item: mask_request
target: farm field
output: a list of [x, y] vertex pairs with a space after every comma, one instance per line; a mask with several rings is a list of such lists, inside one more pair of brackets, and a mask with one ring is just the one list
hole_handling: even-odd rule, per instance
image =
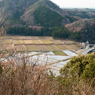
[[54, 54], [57, 55], [67, 56], [67, 54], [61, 51], [53, 51]]
[[22, 51], [26, 51], [26, 49], [25, 45], [15, 45], [15, 50], [18, 52]]
[[68, 50], [68, 48], [64, 45], [54, 45], [56, 46], [61, 50]]
[[5, 49], [8, 50], [12, 50], [13, 49], [13, 45], [11, 44], [7, 44], [6, 46], [5, 44]]
[[34, 40], [38, 40], [40, 39], [36, 36], [35, 36], [30, 37]]
[[55, 51], [60, 49], [54, 45], [46, 45], [47, 47], [50, 51]]
[[43, 40], [41, 41], [45, 44], [51, 44], [53, 43], [49, 40]]
[[23, 41], [21, 40], [13, 40], [13, 44], [23, 44]]
[[31, 40], [23, 40], [23, 43], [26, 44], [33, 44], [33, 41]]
[[12, 43], [10, 39], [8, 40], [4, 40], [4, 43], [7, 44], [11, 44]]
[[73, 45], [65, 45], [68, 49], [73, 50], [79, 50], [81, 46], [77, 44]]
[[36, 46], [39, 50], [40, 51], [49, 51], [47, 47], [44, 45], [36, 45]]
[[59, 40], [51, 40], [52, 43], [57, 44], [64, 44]]
[[34, 44], [42, 44], [44, 43], [40, 40], [32, 40]]
[[28, 52], [29, 51], [39, 51], [37, 47], [34, 45], [25, 45], [25, 46]]
[[[41, 51], [39, 52], [51, 51], [56, 55], [63, 55], [64, 57], [64, 52], [62, 52], [60, 51], [67, 50], [79, 50], [81, 46], [78, 44], [74, 44], [75, 42], [67, 40], [66, 41], [61, 39], [53, 39], [52, 37], [44, 36], [43, 37], [39, 36], [5, 36], [7, 37], [2, 37], [1, 39], [3, 42], [4, 46], [6, 47], [2, 48], [2, 46], [0, 47], [1, 51], [3, 48], [4, 51], [4, 48], [6, 49], [7, 47], [7, 51], [9, 48], [9, 50], [11, 49], [15, 49], [15, 51], [24, 51], [22, 52], [26, 51], [30, 52], [34, 51], [32, 52]], [[64, 43], [65, 42], [67, 43]], [[68, 44], [69, 43], [71, 44]]]

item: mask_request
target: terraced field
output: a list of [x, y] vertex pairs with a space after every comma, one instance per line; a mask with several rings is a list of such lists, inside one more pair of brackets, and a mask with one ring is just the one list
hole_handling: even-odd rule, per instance
[[21, 40], [13, 40], [13, 44], [23, 44], [23, 41]]
[[68, 48], [64, 45], [54, 45], [56, 46], [61, 50], [68, 50]]
[[54, 45], [47, 45], [47, 48], [51, 51], [58, 51], [60, 49]]
[[53, 43], [49, 40], [43, 40], [41, 41], [45, 44], [51, 44]]
[[39, 50], [40, 51], [49, 51], [47, 47], [44, 45], [36, 45], [36, 46]]
[[42, 44], [44, 43], [40, 40], [32, 40], [34, 44]]
[[15, 48], [17, 52], [26, 51], [26, 49], [25, 45], [15, 45]]
[[25, 45], [25, 46], [28, 52], [29, 51], [39, 51], [37, 47], [34, 45]]
[[67, 54], [61, 51], [53, 51], [54, 54], [57, 55], [67, 56]]
[[33, 41], [31, 40], [23, 40], [23, 43], [26, 44], [33, 44]]
[[4, 43], [7, 44], [11, 44], [12, 43], [10, 39], [9, 40], [5, 40]]
[[[29, 52], [34, 51], [32, 52], [36, 51], [34, 52], [38, 51], [42, 52], [49, 51], [53, 52], [55, 55], [64, 55], [62, 56], [67, 55], [62, 51], [65, 50], [78, 50], [80, 49], [80, 45], [78, 44], [72, 44], [76, 42], [65, 40], [67, 41], [58, 39], [54, 39], [51, 37], [47, 37], [43, 36], [45, 37], [37, 36], [39, 37], [35, 36], [7, 36], [5, 37], [1, 37], [1, 41], [2, 39], [4, 43], [0, 48], [1, 50], [4, 49], [5, 47], [5, 49], [9, 50], [13, 49], [11, 50], [15, 49], [15, 51], [22, 51], [20, 52], [24, 51], [22, 52], [27, 51]], [[2, 47], [4, 46], [4, 48]]]

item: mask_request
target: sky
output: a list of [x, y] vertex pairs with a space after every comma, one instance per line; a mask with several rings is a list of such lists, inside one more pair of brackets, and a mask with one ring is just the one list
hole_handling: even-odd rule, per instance
[[95, 8], [95, 0], [49, 0], [55, 3], [61, 8]]

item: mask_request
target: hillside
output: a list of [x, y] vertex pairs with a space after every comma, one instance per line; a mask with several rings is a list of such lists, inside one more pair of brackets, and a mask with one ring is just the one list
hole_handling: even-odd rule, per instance
[[[0, 2], [0, 22], [2, 22], [6, 23], [10, 26], [17, 26], [21, 25], [20, 26], [26, 25], [30, 26], [28, 25], [34, 25], [32, 26], [37, 25], [38, 25], [35, 20], [33, 14], [38, 8], [38, 7], [42, 5], [49, 9], [53, 12], [55, 12], [59, 14], [60, 16], [64, 18], [61, 22], [60, 25], [64, 25], [72, 22], [79, 19], [76, 19], [78, 18], [71, 20], [71, 19], [68, 14], [69, 13], [65, 12], [55, 4], [49, 0], [26, 0], [28, 1], [24, 0], [13, 0], [15, 1], [11, 0], [3, 0], [1, 1]], [[49, 19], [48, 16], [48, 15], [45, 17]], [[54, 16], [57, 18], [58, 15]], [[43, 9], [44, 12], [46, 10], [44, 9]], [[41, 13], [39, 14], [43, 15]], [[41, 11], [42, 11], [42, 9], [40, 10]]]
[[76, 21], [70, 24], [65, 25], [65, 29], [66, 28], [70, 31], [78, 35], [79, 37], [79, 39], [77, 40], [82, 41], [86, 41], [87, 40], [91, 42], [91, 43], [95, 43], [95, 19], [81, 19], [83, 20]]
[[[60, 8], [55, 4], [49, 0], [13, 0], [1, 0], [0, 3], [0, 31], [7, 31], [7, 34], [10, 35], [25, 35], [42, 36], [50, 36], [62, 38], [71, 39], [78, 41], [84, 41], [89, 40], [90, 42], [94, 42], [95, 40], [94, 33], [95, 35], [95, 27], [94, 29], [95, 21], [95, 10], [93, 9], [62, 9]], [[65, 29], [66, 28], [68, 29]]]

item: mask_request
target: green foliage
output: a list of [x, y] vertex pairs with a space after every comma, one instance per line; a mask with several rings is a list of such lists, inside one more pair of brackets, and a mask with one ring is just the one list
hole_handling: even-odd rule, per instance
[[61, 74], [64, 75], [68, 75], [77, 76], [81, 78], [94, 78], [95, 76], [95, 69], [94, 71], [95, 65], [95, 53], [91, 53], [93, 54], [89, 54], [85, 56], [81, 55], [77, 57], [73, 57], [60, 71]]
[[62, 17], [57, 13], [54, 11], [53, 11], [50, 9], [44, 6], [39, 6], [35, 11], [33, 15], [34, 15], [34, 17], [35, 21], [39, 24], [41, 24], [41, 26], [47, 27], [60, 26], [61, 24], [61, 20], [62, 22], [63, 17]]

